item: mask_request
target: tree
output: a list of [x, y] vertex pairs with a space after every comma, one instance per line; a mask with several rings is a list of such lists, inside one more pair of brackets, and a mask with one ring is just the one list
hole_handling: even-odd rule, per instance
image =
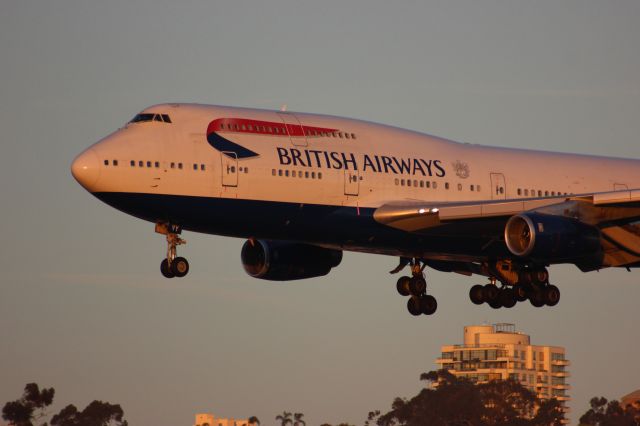
[[623, 408], [617, 400], [613, 400], [608, 402], [606, 398], [602, 397], [595, 397], [590, 400], [590, 409], [581, 416], [579, 420], [581, 426], [635, 426], [640, 424], [640, 410], [631, 405]]
[[538, 399], [535, 395], [520, 384], [512, 380], [497, 380], [477, 385], [466, 379], [457, 378], [447, 371], [441, 370], [422, 374], [420, 379], [430, 382], [437, 382], [438, 386], [434, 389], [428, 388], [423, 389], [414, 397], [410, 399], [395, 398], [391, 411], [378, 417], [376, 411], [369, 414], [369, 422], [377, 417], [376, 424], [380, 426], [417, 426], [427, 424], [435, 426], [507, 426], [560, 425], [564, 417], [558, 402], [548, 403]]
[[71, 404], [64, 408], [51, 419], [51, 426], [128, 426], [128, 422], [123, 419], [124, 415], [122, 408], [117, 404], [112, 404], [100, 401], [92, 401], [83, 411], [79, 412], [75, 406]]
[[2, 418], [7, 421], [16, 426], [33, 426], [35, 420], [38, 420], [46, 415], [46, 407], [52, 404], [55, 391], [52, 387], [48, 389], [44, 388], [41, 391], [36, 383], [30, 383], [25, 386], [23, 395], [20, 399], [6, 403], [3, 408], [2, 413]]
[[303, 420], [302, 419], [304, 415], [303, 413], [295, 413], [294, 416], [294, 421], [293, 426], [306, 426], [306, 422]]
[[278, 415], [274, 418], [278, 421], [279, 421], [281, 426], [286, 426], [293, 423], [291, 418], [292, 414], [292, 413], [284, 411], [282, 415]]
[[251, 416], [248, 420], [249, 425], [260, 425], [260, 423], [259, 419], [255, 416]]

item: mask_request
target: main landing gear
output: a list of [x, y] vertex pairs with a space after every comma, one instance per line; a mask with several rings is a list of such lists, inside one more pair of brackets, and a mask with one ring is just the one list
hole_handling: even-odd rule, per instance
[[421, 265], [421, 261], [417, 258], [412, 260], [407, 258], [401, 258], [399, 266], [390, 273], [396, 273], [403, 269], [405, 266], [410, 265], [412, 274], [412, 277], [404, 276], [400, 277], [397, 281], [396, 287], [399, 294], [403, 296], [410, 296], [407, 303], [407, 308], [410, 313], [415, 316], [423, 315], [432, 315], [437, 309], [437, 300], [432, 296], [426, 294], [427, 288], [427, 283], [425, 277], [424, 270], [426, 264]]
[[475, 285], [470, 289], [469, 296], [473, 304], [479, 305], [486, 303], [494, 309], [505, 308], [511, 308], [519, 302], [529, 300], [534, 307], [550, 306], [554, 306], [560, 301], [560, 292], [557, 287], [549, 283], [549, 274], [545, 267], [534, 271], [525, 271], [520, 274], [518, 282], [510, 286], [501, 283], [499, 288], [496, 284], [496, 278], [491, 276], [491, 283], [484, 285]]
[[164, 277], [169, 278], [177, 277], [180, 278], [186, 276], [189, 270], [189, 262], [183, 257], [178, 257], [176, 249], [178, 245], [186, 244], [186, 241], [179, 237], [180, 228], [174, 225], [163, 223], [157, 223], [155, 232], [166, 235], [167, 247], [167, 254], [166, 258], [162, 260], [160, 267], [161, 272]]

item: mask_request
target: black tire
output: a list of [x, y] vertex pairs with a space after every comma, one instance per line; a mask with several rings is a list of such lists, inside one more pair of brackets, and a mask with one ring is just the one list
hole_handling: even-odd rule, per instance
[[401, 276], [397, 281], [396, 288], [398, 292], [401, 296], [408, 296], [411, 294], [409, 288], [410, 278], [406, 276]]
[[180, 278], [186, 276], [189, 270], [189, 263], [185, 258], [181, 257], [176, 257], [171, 263], [171, 270], [175, 276]]
[[517, 302], [515, 293], [513, 289], [509, 288], [503, 288], [500, 292], [499, 299], [503, 307], [508, 308], [513, 308], [516, 304]]
[[544, 294], [542, 289], [535, 287], [533, 287], [529, 293], [528, 297], [531, 304], [533, 306], [537, 308], [544, 306], [545, 302]]
[[437, 309], [437, 301], [434, 296], [428, 295], [426, 295], [420, 299], [420, 304], [421, 310], [424, 315], [431, 315], [435, 313]]
[[169, 265], [169, 261], [165, 258], [161, 263], [160, 268], [162, 275], [166, 278], [171, 278], [175, 277], [175, 275], [171, 269]]
[[518, 285], [513, 287], [515, 298], [517, 302], [522, 302], [526, 300], [527, 300], [527, 291], [525, 287], [521, 285]]
[[497, 298], [487, 302], [491, 308], [495, 309], [499, 309], [503, 306], [499, 296]]
[[547, 284], [549, 279], [549, 274], [545, 267], [544, 269], [540, 269], [535, 271], [533, 275], [533, 281], [535, 284], [542, 285]]
[[544, 303], [548, 306], [553, 306], [557, 305], [560, 300], [560, 291], [556, 286], [552, 285], [547, 285], [544, 290]]
[[420, 298], [416, 296], [413, 296], [408, 299], [407, 306], [407, 308], [410, 314], [414, 316], [418, 316], [422, 314], [422, 312]]
[[419, 276], [415, 276], [410, 279], [409, 287], [411, 294], [415, 296], [419, 296], [425, 293], [427, 285], [426, 286], [426, 281], [423, 277]]
[[472, 286], [469, 292], [469, 297], [473, 304], [480, 305], [484, 303], [485, 299], [484, 300], [484, 295], [483, 286], [481, 285], [476, 285]]
[[499, 294], [499, 289], [493, 284], [487, 284], [483, 286], [483, 298], [486, 303], [490, 303], [492, 301], [497, 299]]

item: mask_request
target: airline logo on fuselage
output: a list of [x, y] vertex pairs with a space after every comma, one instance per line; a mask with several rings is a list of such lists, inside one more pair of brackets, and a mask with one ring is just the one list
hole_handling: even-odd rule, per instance
[[259, 154], [225, 138], [223, 135], [246, 134], [271, 136], [292, 138], [311, 138], [337, 134], [337, 129], [325, 128], [314, 126], [310, 126], [280, 122], [274, 122], [240, 118], [219, 118], [210, 122], [207, 129], [207, 140], [210, 145], [227, 156], [234, 156], [239, 159], [259, 156]]
[[[343, 152], [291, 147], [276, 147], [278, 157], [280, 165], [287, 166], [362, 171], [371, 171], [377, 173], [418, 175], [433, 177], [444, 177], [446, 172], [440, 160], [367, 154], [357, 154], [350, 152]], [[207, 131], [207, 139], [210, 145], [223, 154], [233, 158], [242, 159], [260, 156], [259, 154], [228, 139], [222, 135], [246, 134], [278, 136], [293, 140], [297, 138], [315, 138], [342, 135], [337, 129], [324, 128], [320, 127], [237, 118], [220, 118], [210, 122]]]

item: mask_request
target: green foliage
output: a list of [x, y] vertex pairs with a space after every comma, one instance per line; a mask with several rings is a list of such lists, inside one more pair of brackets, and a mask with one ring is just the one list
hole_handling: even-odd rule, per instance
[[294, 421], [293, 426], [306, 426], [306, 422], [303, 420], [302, 419], [304, 415], [302, 414], [304, 413], [295, 413], [294, 416]]
[[292, 414], [293, 413], [284, 411], [282, 415], [276, 415], [275, 419], [280, 422], [280, 426], [286, 426], [293, 423], [293, 422], [291, 418]]
[[108, 403], [100, 401], [92, 401], [83, 411], [79, 412], [75, 406], [71, 404], [64, 408], [56, 415], [51, 420], [51, 426], [128, 426], [127, 421], [123, 419], [124, 414], [120, 405]]
[[37, 383], [28, 383], [25, 387], [22, 397], [20, 399], [6, 403], [3, 408], [1, 417], [16, 426], [33, 426], [35, 421], [46, 415], [45, 408], [52, 404], [55, 391], [53, 388], [39, 390]]
[[434, 426], [540, 426], [560, 425], [564, 417], [558, 402], [554, 400], [550, 402], [539, 400], [535, 395], [520, 384], [511, 380], [504, 381], [499, 380], [477, 385], [468, 380], [457, 378], [446, 370], [440, 370], [422, 374], [421, 380], [439, 383], [436, 389], [424, 388], [412, 399], [395, 398], [391, 411], [381, 416], [374, 412], [370, 413], [368, 421], [376, 420], [377, 426], [421, 426], [427, 424]]
[[[93, 401], [81, 412], [73, 405], [68, 405], [51, 418], [51, 426], [129, 426], [123, 418], [124, 414], [121, 406], [99, 401]], [[24, 394], [20, 399], [6, 403], [2, 412], [2, 418], [15, 426], [34, 426], [34, 421], [40, 419], [46, 415], [45, 408], [52, 404], [55, 391], [51, 388], [40, 390], [37, 384], [30, 383], [25, 386]]]
[[633, 406], [622, 407], [617, 400], [613, 400], [608, 402], [606, 398], [602, 397], [593, 397], [590, 402], [591, 408], [581, 416], [579, 421], [581, 426], [635, 426], [640, 424], [640, 410]]
[[259, 419], [255, 416], [251, 416], [250, 418], [249, 416], [248, 423], [250, 425], [260, 425], [260, 423]]

